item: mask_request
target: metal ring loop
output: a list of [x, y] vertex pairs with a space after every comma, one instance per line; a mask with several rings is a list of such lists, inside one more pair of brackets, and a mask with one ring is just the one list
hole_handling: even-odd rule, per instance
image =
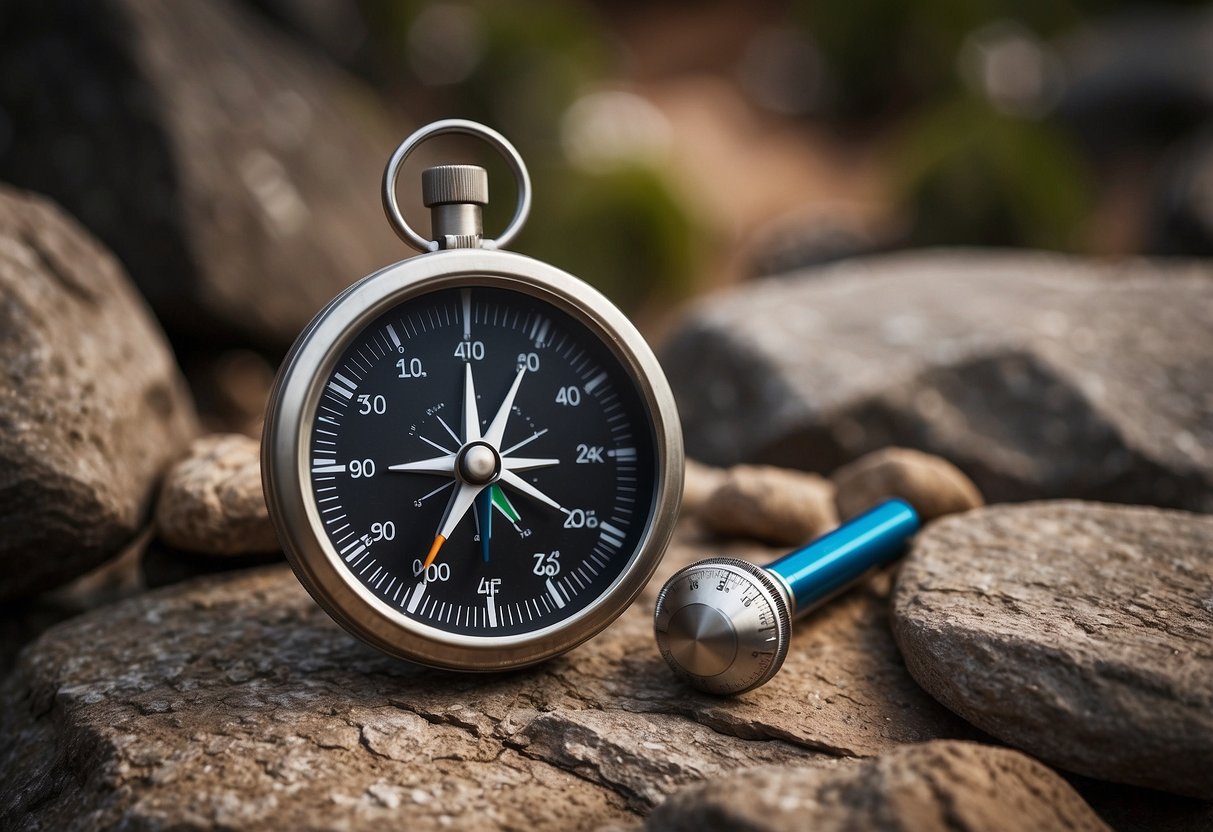
[[392, 155], [385, 169], [382, 190], [383, 207], [388, 220], [399, 237], [406, 243], [419, 251], [430, 252], [438, 250], [439, 242], [426, 239], [414, 230], [403, 217], [396, 194], [397, 180], [405, 160], [423, 141], [440, 135], [451, 134], [469, 135], [485, 141], [502, 155], [514, 176], [518, 192], [518, 201], [515, 213], [504, 231], [495, 239], [482, 239], [481, 247], [485, 249], [503, 248], [513, 240], [525, 222], [531, 206], [531, 182], [526, 166], [516, 148], [499, 133], [477, 122], [463, 119], [444, 119], [432, 123], [417, 130], [402, 142]]

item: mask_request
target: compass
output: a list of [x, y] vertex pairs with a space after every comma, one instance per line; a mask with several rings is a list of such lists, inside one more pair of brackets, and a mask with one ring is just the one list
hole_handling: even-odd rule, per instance
[[[387, 267], [354, 284], [319, 313], [297, 341], [280, 370], [268, 407], [262, 455], [266, 500], [286, 554], [298, 578], [320, 605], [348, 631], [389, 654], [428, 665], [459, 670], [498, 670], [532, 664], [568, 650], [602, 630], [635, 599], [652, 574], [671, 535], [681, 493], [683, 457], [678, 419], [668, 384], [651, 350], [622, 312], [586, 283], [550, 265], [501, 249], [524, 222], [530, 198], [529, 178], [519, 155], [501, 135], [473, 122], [447, 119], [417, 131], [396, 150], [384, 176], [384, 206], [400, 237], [425, 253]], [[487, 174], [479, 167], [449, 164], [424, 171], [423, 200], [431, 210], [432, 240], [417, 235], [400, 214], [394, 190], [402, 162], [421, 141], [447, 132], [481, 137], [505, 156], [518, 182], [519, 206], [507, 230], [496, 241], [483, 238], [480, 209], [488, 200]]]

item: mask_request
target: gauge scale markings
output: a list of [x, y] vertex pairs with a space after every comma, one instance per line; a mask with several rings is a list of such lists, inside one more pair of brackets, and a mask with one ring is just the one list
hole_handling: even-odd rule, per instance
[[[352, 523], [328, 534], [359, 581], [412, 619], [469, 635], [510, 634], [547, 626], [579, 611], [620, 574], [642, 531], [630, 521], [638, 492], [651, 502], [654, 473], [638, 478], [640, 464], [654, 465], [652, 438], [646, 435], [642, 404], [624, 373], [609, 371], [613, 358], [605, 346], [568, 315], [520, 293], [496, 289], [465, 289], [424, 296], [391, 311], [364, 329], [333, 369], [324, 399], [341, 407], [352, 431], [323, 411], [337, 412], [322, 402], [313, 431], [312, 475], [315, 486], [332, 477], [351, 506]], [[499, 479], [479, 489], [493, 497], [478, 508], [455, 500], [466, 486], [453, 471], [470, 446], [458, 434], [466, 417], [461, 378], [470, 366], [479, 433], [491, 430], [503, 406], [505, 425], [494, 458], [502, 469]], [[445, 512], [464, 510], [447, 540], [440, 534], [428, 559], [434, 530], [446, 519], [439, 504], [455, 486]], [[426, 460], [451, 469], [445, 473], [399, 470]], [[503, 385], [516, 380], [517, 397], [508, 403]], [[493, 552], [487, 563], [471, 553], [482, 547]], [[385, 523], [393, 524], [391, 539], [385, 539]], [[378, 558], [363, 564], [373, 548]]]

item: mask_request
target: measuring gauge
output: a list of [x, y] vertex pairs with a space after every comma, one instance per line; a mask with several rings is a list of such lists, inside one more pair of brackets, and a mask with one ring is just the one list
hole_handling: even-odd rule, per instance
[[907, 502], [890, 499], [800, 549], [762, 567], [738, 559], [716, 558], [700, 561], [680, 570], [665, 583], [655, 606], [655, 633], [660, 651], [675, 675], [698, 689], [715, 694], [738, 694], [766, 684], [781, 668], [789, 649], [792, 619], [809, 613], [852, 585], [875, 568], [899, 556], [919, 525], [917, 514]]
[[[652, 351], [625, 316], [590, 285], [547, 264], [498, 250], [517, 234], [530, 205], [530, 179], [516, 150], [499, 134], [473, 122], [447, 119], [417, 131], [396, 150], [384, 174], [384, 209], [401, 238], [426, 253], [369, 275], [333, 300], [302, 333], [279, 372], [267, 413], [262, 459], [267, 502], [285, 552], [299, 579], [321, 606], [348, 631], [389, 654], [429, 665], [460, 670], [496, 670], [532, 664], [568, 650], [602, 630], [634, 600], [655, 570], [672, 532], [681, 494], [683, 462], [680, 428], [671, 392]], [[423, 200], [431, 210], [433, 240], [422, 238], [402, 218], [394, 191], [401, 164], [421, 141], [445, 133], [464, 133], [484, 139], [507, 159], [518, 183], [519, 205], [506, 231], [496, 241], [482, 238], [481, 207], [488, 202], [487, 175], [478, 166], [446, 165], [423, 172]]]

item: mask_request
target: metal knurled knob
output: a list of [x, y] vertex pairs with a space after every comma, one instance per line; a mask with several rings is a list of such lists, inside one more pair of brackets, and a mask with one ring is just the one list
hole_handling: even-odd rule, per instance
[[488, 205], [488, 182], [486, 169], [472, 165], [440, 165], [423, 170], [422, 185], [423, 202], [426, 207], [447, 204], [467, 204]]

